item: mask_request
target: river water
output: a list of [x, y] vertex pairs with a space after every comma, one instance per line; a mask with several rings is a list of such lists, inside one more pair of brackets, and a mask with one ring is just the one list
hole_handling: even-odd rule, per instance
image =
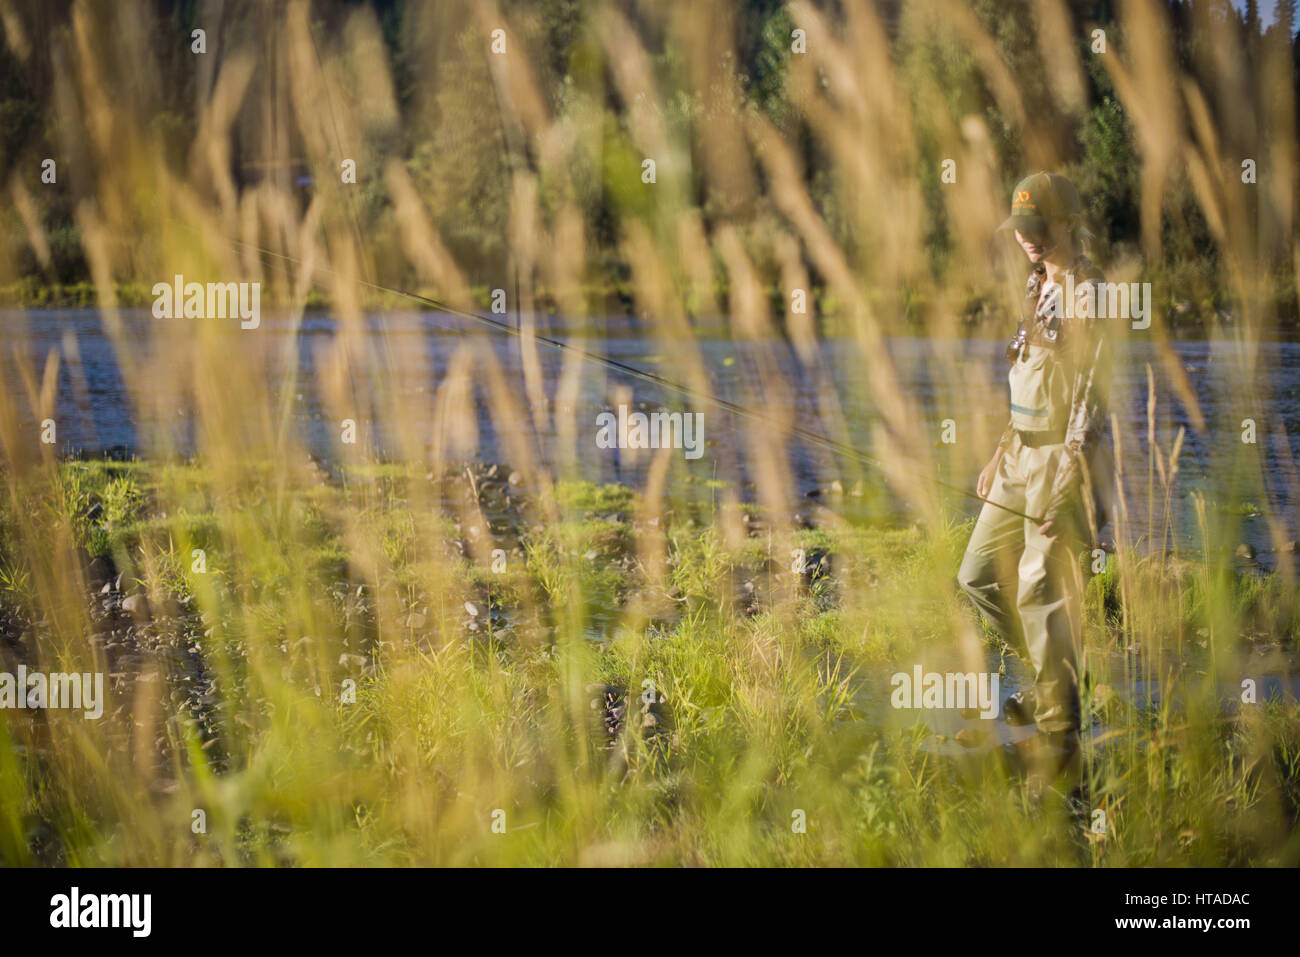
[[[1265, 519], [1254, 511], [1273, 511], [1292, 538], [1300, 537], [1294, 449], [1300, 444], [1300, 343], [1264, 342], [1246, 348], [1232, 339], [1191, 339], [1172, 343], [1173, 366], [1184, 375], [1205, 419], [1203, 431], [1171, 385], [1173, 372], [1146, 334], [1133, 332], [1117, 343], [1111, 406], [1118, 419], [1128, 475], [1128, 497], [1135, 536], [1146, 523], [1148, 452], [1148, 364], [1155, 374], [1156, 444], [1168, 450], [1180, 425], [1187, 430], [1172, 509], [1182, 542], [1194, 540], [1193, 492], [1202, 494], [1219, 520], [1237, 524], [1228, 533], [1254, 545], [1266, 566], [1273, 555]], [[192, 394], [173, 409], [131, 402], [116, 352], [97, 310], [0, 311], [6, 347], [0, 360], [3, 388], [15, 397], [21, 428], [35, 439], [39, 429], [15, 363], [25, 360], [40, 371], [51, 349], [63, 355], [57, 398], [58, 446], [65, 452], [109, 450], [148, 457], [164, 441], [184, 454], [197, 448]], [[328, 415], [319, 389], [339, 324], [327, 315], [308, 315], [295, 333], [289, 319], [264, 317], [256, 330], [241, 330], [230, 320], [216, 337], [186, 336], [182, 320], [156, 320], [145, 310], [122, 312], [124, 340], [147, 393], [173, 394], [189, 348], [224, 349], [231, 364], [254, 359], [268, 370], [273, 393], [290, 381], [290, 362], [298, 364], [289, 402], [293, 426], [314, 455], [327, 462], [338, 457], [338, 423]], [[894, 337], [885, 342], [902, 399], [913, 404], [920, 428], [932, 430], [935, 475], [967, 488], [1007, 418], [1005, 341], [991, 338], [945, 339]], [[761, 412], [771, 406], [774, 383], [787, 392], [801, 426], [825, 434], [819, 410], [832, 392], [844, 410], [848, 437], [866, 455], [886, 454], [872, 443], [881, 403], [894, 397], [873, 388], [858, 344], [829, 338], [821, 343], [820, 360], [830, 378], [819, 378], [784, 341], [757, 344], [707, 340], [696, 343], [714, 394]], [[460, 349], [490, 350], [522, 406], [527, 407], [519, 340], [498, 331], [471, 337], [471, 321], [433, 312], [370, 315], [366, 333], [386, 362], [385, 385], [423, 410]], [[596, 415], [626, 398], [634, 408], [686, 410], [685, 398], [588, 362], [581, 377], [571, 418], [578, 423], [569, 472], [599, 481], [639, 481], [647, 461], [596, 448]], [[727, 412], [703, 404], [706, 450], [699, 460], [674, 465], [698, 476], [748, 480], [765, 431]], [[555, 460], [560, 445], [550, 419], [496, 420], [477, 372], [475, 459], [507, 461], [512, 439], [524, 438], [540, 460]], [[672, 347], [644, 336], [635, 320], [610, 318], [606, 334], [583, 347], [673, 381], [686, 378]], [[841, 476], [830, 453], [794, 439], [786, 451], [792, 509]], [[544, 391], [552, 402], [558, 396], [564, 357], [541, 343], [537, 349]], [[868, 471], [863, 477], [885, 511], [906, 518], [908, 505]], [[358, 422], [375, 454], [383, 457], [391, 445], [383, 420]], [[960, 514], [972, 514], [979, 504], [948, 495], [949, 505]], [[545, 332], [566, 339], [554, 325]]]

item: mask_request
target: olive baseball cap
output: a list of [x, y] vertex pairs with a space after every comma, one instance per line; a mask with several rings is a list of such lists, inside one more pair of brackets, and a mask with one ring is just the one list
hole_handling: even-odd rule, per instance
[[1046, 231], [1049, 224], [1062, 221], [1081, 213], [1081, 205], [1078, 191], [1068, 179], [1059, 175], [1040, 171], [1029, 176], [1019, 182], [1013, 191], [1010, 217], [998, 228], [1002, 230], [1015, 229], [1027, 236], [1039, 235]]

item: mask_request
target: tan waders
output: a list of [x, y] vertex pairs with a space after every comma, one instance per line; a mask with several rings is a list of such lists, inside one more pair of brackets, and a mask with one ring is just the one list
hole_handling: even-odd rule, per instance
[[959, 572], [959, 583], [998, 634], [1032, 665], [1035, 674], [1033, 718], [1040, 733], [1037, 766], [1044, 777], [1075, 776], [1078, 768], [1078, 736], [1081, 720], [1079, 677], [1082, 578], [1076, 552], [1087, 530], [1082, 506], [1051, 509], [1055, 481], [1067, 451], [1065, 440], [1071, 405], [1071, 375], [1052, 344], [1022, 343], [1010, 370], [1011, 422], [1002, 446], [1004, 450], [988, 499], [1035, 517], [1052, 514], [1051, 538], [1040, 533], [1038, 524], [987, 503], [981, 510]]
[[[1035, 723], [1041, 732], [1077, 732], [1080, 726], [1078, 664], [1081, 576], [1074, 549], [1081, 533], [1081, 517], [1056, 516], [1052, 541], [1039, 533], [1037, 524], [986, 503], [980, 514], [959, 571], [959, 582], [996, 632], [1031, 664], [1034, 670]], [[1028, 515], [1043, 516], [1064, 445], [1060, 441], [1031, 444], [1045, 436], [1014, 432], [1003, 454], [989, 498]]]

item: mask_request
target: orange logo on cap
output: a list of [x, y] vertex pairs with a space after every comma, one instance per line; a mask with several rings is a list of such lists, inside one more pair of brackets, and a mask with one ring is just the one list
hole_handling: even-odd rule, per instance
[[1029, 202], [1031, 199], [1030, 192], [1023, 190], [1016, 192], [1015, 200], [1018, 202]]

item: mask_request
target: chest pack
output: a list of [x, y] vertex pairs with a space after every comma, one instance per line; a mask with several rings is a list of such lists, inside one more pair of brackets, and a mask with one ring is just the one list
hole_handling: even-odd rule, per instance
[[1073, 290], [1077, 283], [1095, 279], [1101, 275], [1084, 257], [1079, 257], [1067, 272], [1065, 288], [1056, 283], [1045, 287], [1046, 275], [1044, 267], [1036, 267], [1027, 284], [1021, 323], [1016, 337], [1008, 348], [1011, 421], [1013, 427], [1022, 432], [1057, 433], [1064, 435], [1071, 413], [1072, 387], [1068, 345], [1065, 338], [1069, 333], [1063, 317], [1067, 308], [1074, 304], [1065, 302], [1065, 289]]
[[1026, 342], [1021, 345], [1018, 356], [1012, 362], [1009, 374], [1011, 423], [1018, 430], [1024, 432], [1058, 432], [1064, 434], [1069, 419], [1071, 392], [1069, 377], [1056, 348], [1037, 342]]

